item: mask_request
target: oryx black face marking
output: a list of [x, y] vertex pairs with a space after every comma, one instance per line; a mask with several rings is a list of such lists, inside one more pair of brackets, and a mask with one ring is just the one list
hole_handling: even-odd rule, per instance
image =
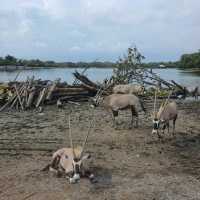
[[75, 158], [73, 164], [75, 174], [79, 174], [81, 171], [82, 164], [82, 160]]
[[155, 130], [159, 129], [159, 126], [160, 124], [158, 119], [154, 119], [153, 122], [153, 129]]

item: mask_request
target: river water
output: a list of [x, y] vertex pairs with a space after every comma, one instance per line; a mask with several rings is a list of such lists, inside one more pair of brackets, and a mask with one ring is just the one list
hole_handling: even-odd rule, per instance
[[[69, 84], [73, 82], [74, 78], [72, 74], [75, 70], [82, 72], [83, 69], [77, 68], [76, 69], [70, 68], [43, 68], [41, 69], [37, 69], [23, 70], [19, 75], [18, 80], [26, 80], [27, 76], [31, 77], [32, 76], [34, 75], [36, 79], [50, 80], [54, 80], [60, 77], [62, 81], [67, 81]], [[168, 69], [153, 69], [153, 72], [157, 73], [159, 75], [166, 80], [174, 80], [182, 85], [187, 86], [195, 86], [199, 85], [200, 87], [200, 71], [196, 72], [192, 71], [185, 71], [177, 69], [170, 69], [166, 68]], [[91, 68], [87, 70], [85, 74], [92, 80], [96, 82], [97, 81], [101, 81], [105, 79], [105, 78], [109, 78], [112, 74], [112, 69], [107, 69]], [[4, 71], [0, 71], [0, 82], [6, 82], [14, 80], [18, 71], [8, 72]]]

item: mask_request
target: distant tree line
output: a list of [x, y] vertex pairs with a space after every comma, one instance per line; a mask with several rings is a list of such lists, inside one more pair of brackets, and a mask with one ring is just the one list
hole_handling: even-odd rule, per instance
[[18, 59], [13, 56], [9, 55], [8, 55], [4, 57], [5, 58], [0, 57], [0, 66], [20, 66], [33, 67], [31, 68], [38, 67], [57, 67], [76, 68], [94, 67], [99, 68], [111, 68], [115, 67], [115, 63], [109, 62], [100, 62], [96, 61], [92, 62], [62, 62], [46, 61], [42, 61], [38, 59], [27, 60], [23, 59]]
[[[101, 62], [97, 61], [91, 62], [62, 62], [46, 61], [42, 61], [38, 59], [27, 60], [25, 59], [18, 59], [13, 56], [9, 55], [8, 55], [4, 57], [0, 57], [0, 66], [22, 66], [34, 68], [43, 67], [51, 67], [76, 68], [94, 67], [99, 68], [117, 68], [119, 63], [109, 62]], [[194, 53], [188, 54], [183, 54], [180, 59], [179, 61], [171, 62], [172, 61], [166, 62], [152, 62], [146, 63], [142, 62], [141, 65], [142, 67], [151, 68], [156, 68], [162, 66], [169, 68], [173, 68], [177, 67], [182, 68], [200, 68], [200, 49], [199, 51]]]
[[162, 65], [167, 68], [176, 68], [178, 65], [178, 61], [174, 62], [170, 61], [168, 62], [156, 62], [142, 63], [143, 67], [150, 68], [156, 68], [162, 66]]
[[179, 60], [180, 61], [170, 62], [172, 61], [166, 62], [155, 62], [143, 63], [143, 67], [147, 67], [152, 68], [157, 66], [161, 66], [162, 65], [168, 68], [172, 68], [176, 67], [184, 69], [185, 68], [196, 68], [200, 69], [200, 49], [198, 52], [187, 54], [183, 54]]
[[200, 70], [200, 49], [199, 51], [194, 53], [188, 54], [183, 54], [180, 59], [178, 67], [179, 66], [181, 68], [199, 68]]
[[[42, 61], [38, 59], [33, 59], [29, 60], [23, 59], [18, 59], [13, 56], [9, 55], [8, 55], [3, 58], [4, 57], [0, 57], [0, 66], [22, 66], [34, 68], [43, 67], [52, 67], [75, 68], [83, 68], [87, 67], [106, 68], [113, 68], [117, 67], [119, 63], [109, 62], [100, 62], [96, 61], [92, 62], [62, 62], [46, 61]], [[150, 62], [148, 63], [142, 63], [140, 64], [144, 67], [151, 68], [159, 67], [161, 65], [163, 65], [167, 67], [177, 67], [177, 62]]]

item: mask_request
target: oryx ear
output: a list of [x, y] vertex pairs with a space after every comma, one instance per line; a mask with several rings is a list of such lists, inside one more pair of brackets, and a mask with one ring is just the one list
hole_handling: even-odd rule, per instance
[[91, 158], [91, 155], [89, 154], [85, 154], [82, 158], [82, 160], [89, 159]]

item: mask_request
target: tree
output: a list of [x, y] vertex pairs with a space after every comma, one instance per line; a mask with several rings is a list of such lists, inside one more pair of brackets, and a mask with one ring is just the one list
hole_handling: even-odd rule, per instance
[[179, 63], [179, 67], [184, 68], [200, 68], [200, 51], [190, 54], [185, 54], [181, 56]]
[[14, 56], [8, 55], [5, 57], [5, 61], [7, 64], [14, 65], [17, 63], [17, 60]]
[[129, 47], [127, 51], [127, 55], [123, 55], [125, 56], [123, 58], [119, 58], [119, 60], [116, 65], [116, 67], [113, 71], [113, 77], [115, 80], [115, 82], [122, 83], [128, 83], [133, 82], [133, 74], [134, 76], [136, 72], [138, 74], [142, 73], [143, 69], [142, 60], [146, 58], [138, 51], [137, 47], [132, 47], [134, 48]]

